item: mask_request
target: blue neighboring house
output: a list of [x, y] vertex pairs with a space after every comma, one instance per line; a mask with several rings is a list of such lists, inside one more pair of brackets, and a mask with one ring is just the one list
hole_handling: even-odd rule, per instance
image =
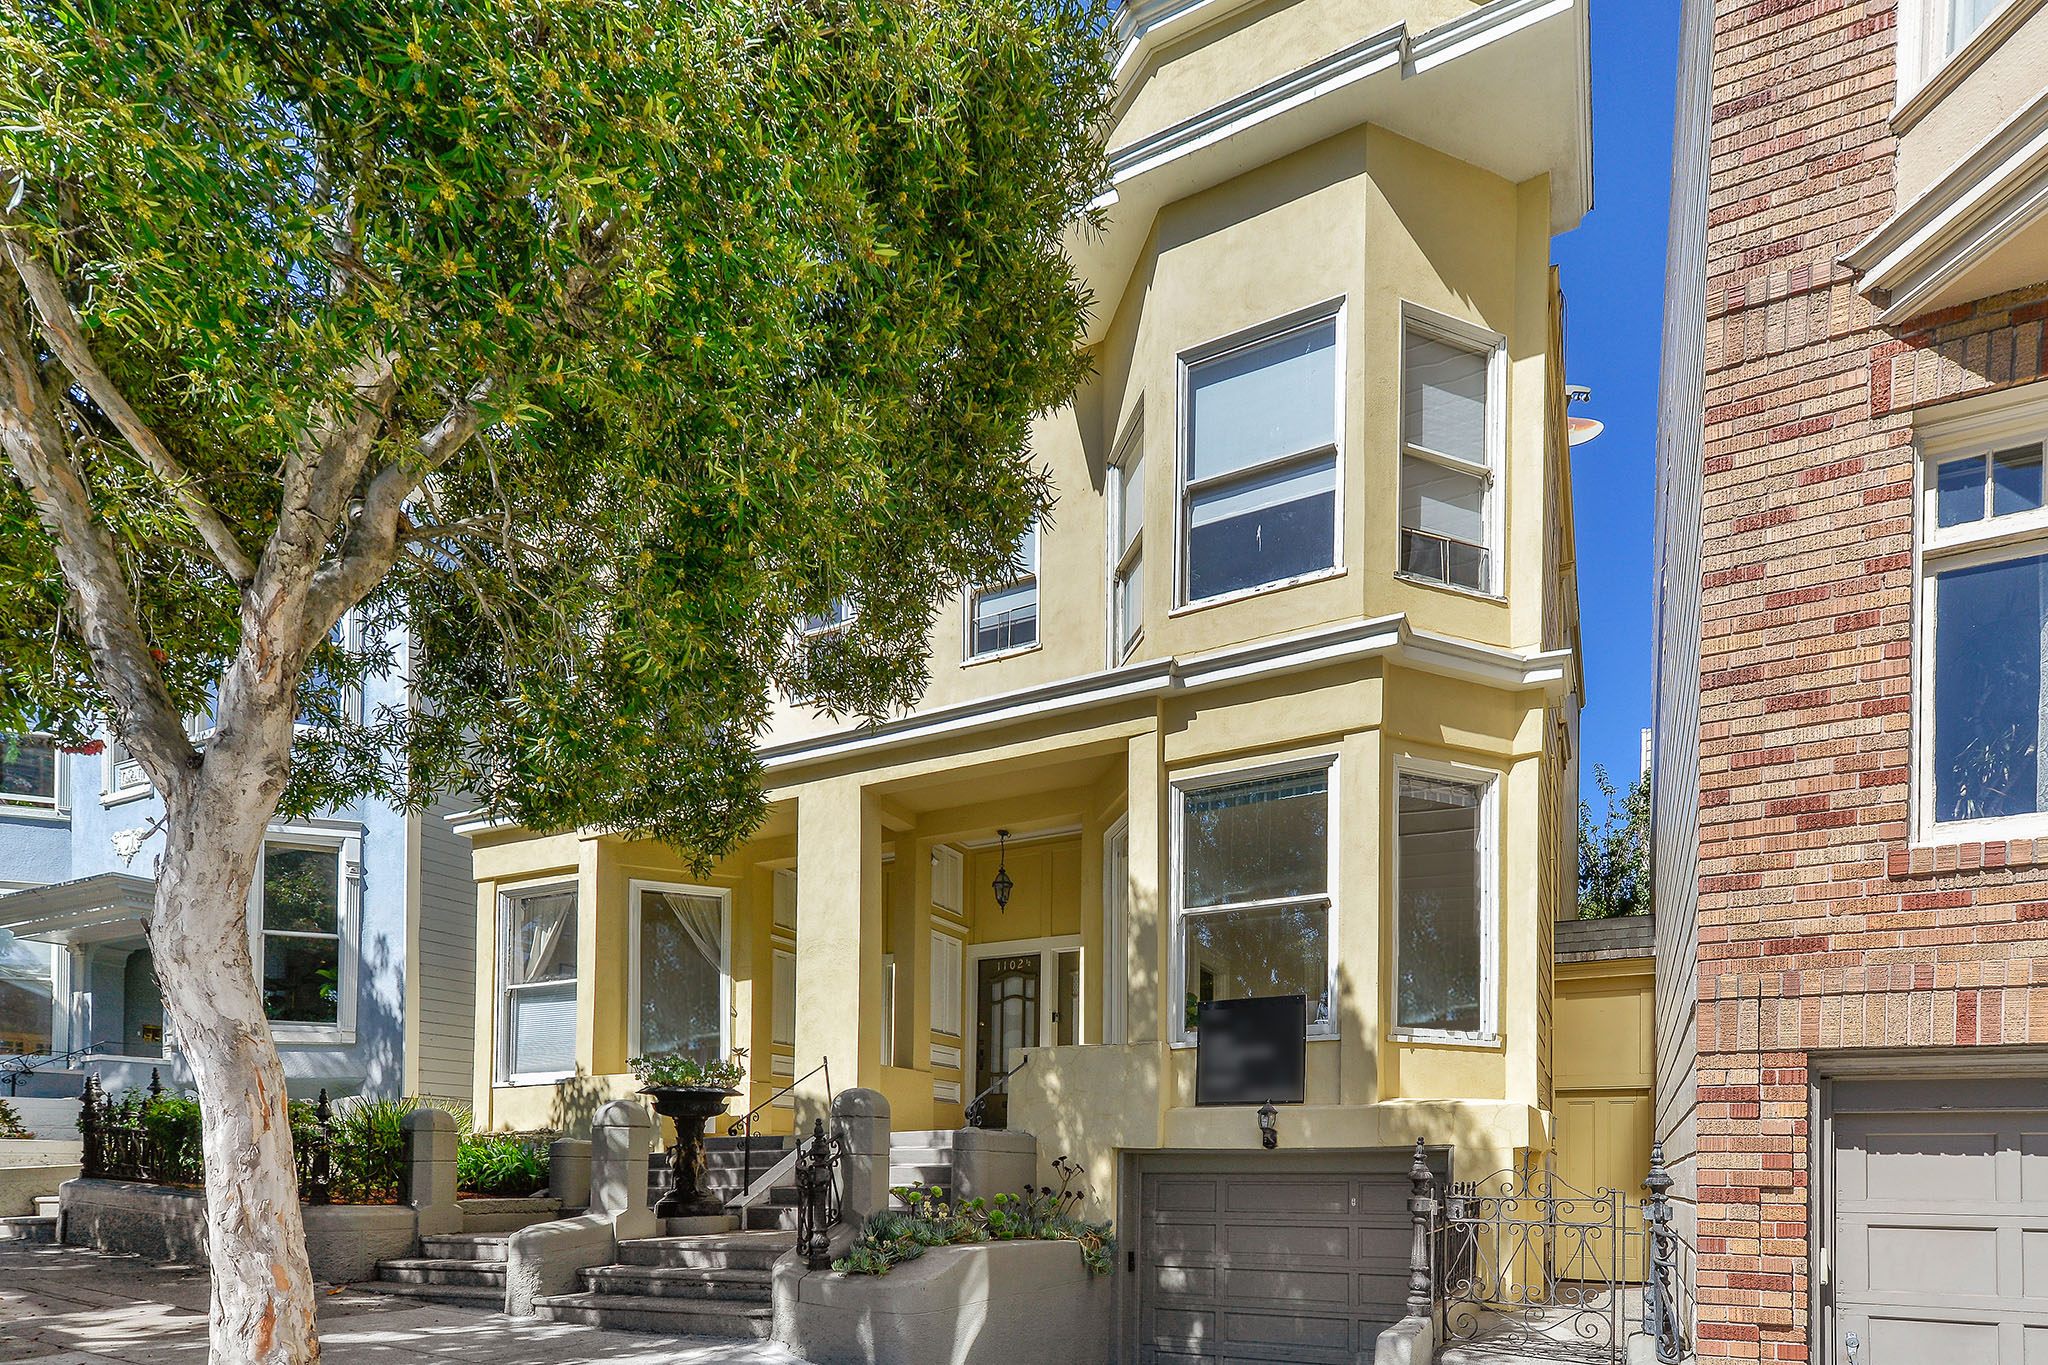
[[[445, 818], [459, 806], [451, 800], [413, 816], [376, 801], [271, 828], [251, 906], [252, 951], [293, 1096], [419, 1094], [468, 1101], [473, 1061], [477, 903], [469, 849]], [[188, 1078], [165, 1023], [148, 940], [162, 808], [139, 764], [110, 739], [97, 754], [63, 752], [36, 736], [0, 736], [0, 1097], [75, 1095], [90, 1071], [111, 1091], [147, 1084], [152, 1067], [163, 1069], [165, 1085], [181, 1088]], [[402, 663], [389, 677], [369, 680], [355, 703], [374, 709], [407, 701]]]

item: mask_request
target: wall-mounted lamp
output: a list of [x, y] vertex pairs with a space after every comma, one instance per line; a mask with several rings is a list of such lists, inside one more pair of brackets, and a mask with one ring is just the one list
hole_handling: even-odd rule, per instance
[[1007, 829], [998, 830], [1000, 843], [999, 852], [999, 866], [998, 871], [991, 884], [999, 911], [1006, 909], [1014, 884], [1006, 869], [1006, 853]]
[[1276, 1149], [1279, 1143], [1277, 1128], [1277, 1107], [1269, 1100], [1256, 1112], [1264, 1148], [1271, 1150]]

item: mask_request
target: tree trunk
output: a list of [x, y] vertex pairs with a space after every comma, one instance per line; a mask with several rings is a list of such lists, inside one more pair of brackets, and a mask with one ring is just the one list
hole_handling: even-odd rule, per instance
[[151, 943], [160, 984], [181, 1051], [193, 1073], [202, 1109], [211, 1282], [210, 1365], [307, 1365], [320, 1357], [314, 1325], [314, 1291], [304, 1241], [283, 1069], [269, 1025], [252, 955], [247, 908], [264, 836], [283, 786], [291, 728], [290, 712], [260, 720], [238, 735], [226, 708], [199, 772], [179, 796], [167, 797], [166, 847], [160, 862]]

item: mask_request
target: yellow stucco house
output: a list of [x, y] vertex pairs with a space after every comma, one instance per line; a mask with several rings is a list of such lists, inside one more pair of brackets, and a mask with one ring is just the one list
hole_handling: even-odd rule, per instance
[[[1149, 0], [1124, 6], [1107, 232], [1075, 235], [1069, 254], [1095, 295], [1095, 380], [1034, 430], [1059, 498], [1019, 580], [970, 592], [935, 622], [930, 690], [914, 712], [875, 727], [847, 727], [786, 704], [763, 746], [772, 813], [751, 843], [700, 878], [660, 845], [606, 835], [472, 828], [479, 899], [477, 1117], [501, 1129], [557, 1125], [634, 1086], [626, 1064], [640, 1049], [748, 1050], [750, 1105], [828, 1061], [833, 1086], [881, 1090], [901, 1131], [953, 1128], [973, 1098], [1026, 1056], [993, 1115], [1085, 1166], [1095, 1212], [1118, 1219], [1136, 1276], [1133, 1349], [1168, 1350], [1180, 1292], [1202, 1313], [1260, 1290], [1145, 1273], [1196, 1244], [1264, 1235], [1298, 1272], [1312, 1223], [1363, 1228], [1337, 1255], [1352, 1282], [1318, 1332], [1384, 1316], [1405, 1283], [1407, 1164], [1418, 1137], [1471, 1177], [1547, 1152], [1554, 1132], [1551, 926], [1572, 911], [1580, 675], [1560, 294], [1548, 249], [1590, 206], [1586, 0]], [[1306, 1102], [1281, 1106], [1269, 1151], [1251, 1106], [1197, 1107], [1189, 1022], [1202, 1001], [1297, 993], [1307, 998]], [[815, 1077], [767, 1112], [784, 1131], [825, 1092]]]

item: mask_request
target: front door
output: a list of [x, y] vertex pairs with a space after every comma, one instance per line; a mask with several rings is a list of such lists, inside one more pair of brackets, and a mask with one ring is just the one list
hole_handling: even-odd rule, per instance
[[983, 1099], [982, 1127], [1007, 1127], [1007, 1088], [998, 1082], [1020, 1063], [1020, 1050], [1045, 1045], [1070, 1045], [1078, 1041], [1080, 958], [1078, 947], [1034, 947], [981, 957], [975, 963], [975, 1044], [974, 1095], [981, 1096], [993, 1086], [998, 1088]]

